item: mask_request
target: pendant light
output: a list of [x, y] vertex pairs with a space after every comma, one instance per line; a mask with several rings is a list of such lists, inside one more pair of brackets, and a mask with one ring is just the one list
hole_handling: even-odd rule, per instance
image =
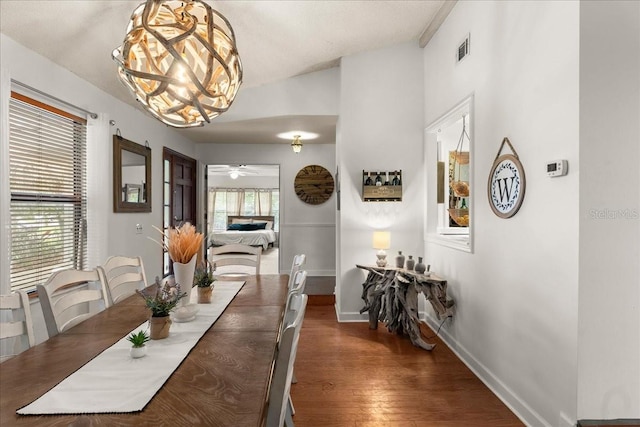
[[293, 140], [291, 144], [294, 153], [300, 153], [303, 145], [301, 141], [300, 140], [300, 135], [294, 135]]
[[148, 0], [136, 8], [131, 17], [123, 44], [112, 52], [112, 56], [118, 65], [118, 75], [120, 79], [146, 110], [159, 120], [170, 126], [181, 128], [200, 126], [226, 111], [232, 103], [242, 81], [242, 67], [232, 27], [225, 17], [200, 0], [176, 1]]

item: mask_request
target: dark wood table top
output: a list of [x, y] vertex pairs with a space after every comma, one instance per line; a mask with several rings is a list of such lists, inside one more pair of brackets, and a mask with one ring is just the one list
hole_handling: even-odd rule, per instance
[[147, 319], [149, 314], [141, 297], [134, 295], [68, 330], [0, 364], [0, 426], [143, 426], [148, 425], [197, 426], [261, 426], [266, 410], [266, 400], [276, 348], [276, 340], [286, 299], [288, 275], [261, 275], [246, 277], [246, 283], [213, 326], [202, 338], [145, 408], [140, 413], [70, 415], [22, 416], [15, 413], [17, 409], [32, 402]]

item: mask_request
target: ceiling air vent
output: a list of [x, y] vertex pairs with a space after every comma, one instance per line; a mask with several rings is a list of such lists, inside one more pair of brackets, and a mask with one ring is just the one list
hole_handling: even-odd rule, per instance
[[457, 50], [457, 62], [459, 62], [470, 54], [470, 38], [468, 34], [463, 41], [459, 46]]

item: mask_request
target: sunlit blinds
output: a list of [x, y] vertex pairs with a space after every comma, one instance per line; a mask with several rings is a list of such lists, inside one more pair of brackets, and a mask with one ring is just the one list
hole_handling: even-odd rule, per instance
[[53, 270], [68, 268], [82, 269], [86, 262], [86, 120], [80, 118], [12, 92], [9, 110], [9, 138], [11, 209], [11, 290], [31, 288], [46, 281]]

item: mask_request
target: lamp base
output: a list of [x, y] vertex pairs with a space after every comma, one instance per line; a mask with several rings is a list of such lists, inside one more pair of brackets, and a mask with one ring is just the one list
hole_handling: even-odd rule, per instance
[[377, 259], [376, 264], [378, 267], [385, 267], [387, 264], [386, 256], [386, 252], [383, 250], [379, 250], [376, 255]]

